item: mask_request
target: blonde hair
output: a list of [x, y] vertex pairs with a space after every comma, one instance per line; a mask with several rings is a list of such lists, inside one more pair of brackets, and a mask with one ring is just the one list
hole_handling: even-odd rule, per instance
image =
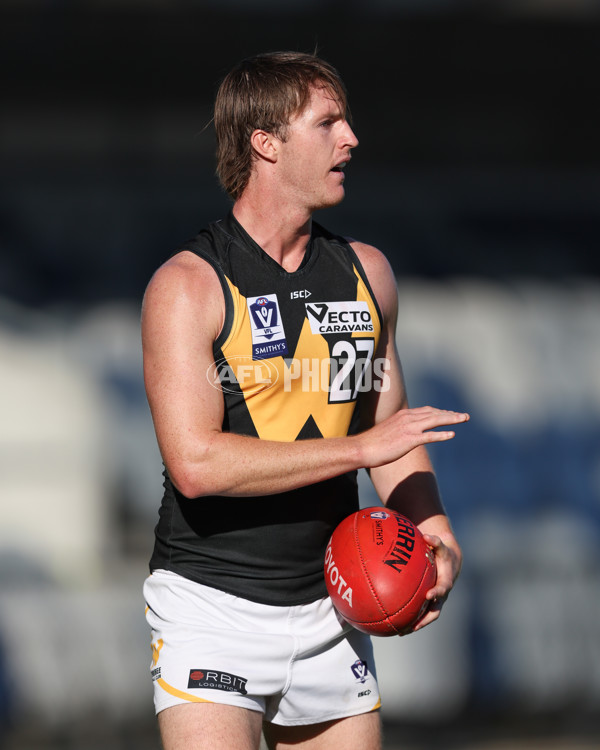
[[217, 174], [225, 190], [235, 200], [242, 194], [249, 181], [253, 159], [250, 137], [254, 130], [261, 129], [273, 134], [285, 141], [287, 137], [287, 126], [294, 115], [302, 111], [308, 103], [314, 86], [323, 86], [330, 89], [344, 113], [348, 114], [346, 90], [340, 76], [332, 66], [315, 55], [293, 52], [276, 52], [258, 55], [241, 61], [225, 78], [221, 84], [216, 97], [214, 111], [214, 121], [217, 145]]

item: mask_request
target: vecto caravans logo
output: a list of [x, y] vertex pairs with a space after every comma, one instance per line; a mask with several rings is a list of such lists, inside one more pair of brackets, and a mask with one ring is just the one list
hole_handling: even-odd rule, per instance
[[343, 333], [366, 332], [374, 332], [374, 327], [370, 311], [365, 301], [336, 301], [338, 302], [305, 303], [307, 315], [310, 323], [312, 333], [322, 335]]

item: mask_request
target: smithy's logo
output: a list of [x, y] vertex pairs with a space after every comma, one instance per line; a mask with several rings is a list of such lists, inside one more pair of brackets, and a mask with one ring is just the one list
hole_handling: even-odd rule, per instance
[[283, 356], [288, 354], [288, 349], [276, 294], [269, 294], [247, 299], [252, 335], [252, 360], [259, 360], [277, 356]]

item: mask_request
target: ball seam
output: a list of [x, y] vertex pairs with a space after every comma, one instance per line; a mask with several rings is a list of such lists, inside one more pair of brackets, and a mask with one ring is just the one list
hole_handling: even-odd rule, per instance
[[[416, 589], [410, 598], [399, 608], [392, 613], [388, 613], [381, 603], [372, 587], [370, 578], [365, 567], [363, 566], [365, 575], [369, 584], [369, 586], [378, 605], [384, 616], [378, 620], [360, 620], [356, 619], [351, 621], [358, 625], [370, 626], [383, 624], [385, 623], [389, 625], [391, 629], [397, 633], [403, 632], [396, 628], [390, 619], [407, 608], [415, 598], [427, 574], [427, 567], [425, 567]], [[362, 566], [363, 560], [357, 537], [355, 536]]]
[[357, 524], [358, 516], [354, 518], [353, 528], [353, 532], [355, 540], [356, 548], [358, 552], [362, 570], [365, 577], [374, 600], [375, 600], [383, 616], [382, 620], [377, 622], [383, 622], [388, 616], [379, 598], [373, 585], [367, 568], [365, 564], [363, 555], [357, 531]]

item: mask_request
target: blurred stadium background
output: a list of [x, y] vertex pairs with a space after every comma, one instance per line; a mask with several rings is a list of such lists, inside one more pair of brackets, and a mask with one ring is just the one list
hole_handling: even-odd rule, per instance
[[[0, 9], [0, 56], [4, 78], [0, 131], [0, 519], [0, 747], [10, 750], [41, 748], [158, 748], [147, 673], [149, 646], [141, 593], [160, 495], [160, 463], [142, 387], [138, 309], [150, 274], [172, 249], [229, 207], [214, 177], [210, 108], [217, 83], [234, 61], [260, 51], [288, 48], [319, 52], [339, 68], [347, 84], [360, 147], [347, 176], [345, 204], [319, 217], [330, 228], [371, 242], [386, 251], [397, 275], [400, 298], [399, 342], [412, 402], [471, 411], [472, 420], [455, 441], [432, 451], [443, 493], [465, 551], [465, 570], [440, 622], [409, 639], [377, 640], [388, 748], [588, 748], [600, 746], [600, 253], [600, 119], [597, 108], [600, 55], [600, 3], [595, 0], [528, 0], [478, 3], [455, 0], [285, 0], [197, 2], [190, 0], [3, 0]], [[364, 503], [374, 501], [364, 476]]]

